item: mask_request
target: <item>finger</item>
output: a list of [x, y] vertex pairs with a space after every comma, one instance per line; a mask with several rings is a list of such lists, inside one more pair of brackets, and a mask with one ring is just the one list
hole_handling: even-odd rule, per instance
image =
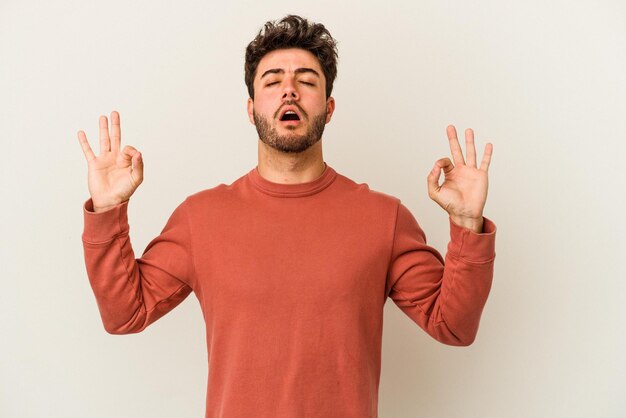
[[108, 129], [108, 122], [106, 116], [102, 115], [99, 119], [99, 133], [100, 133], [99, 137], [100, 141], [100, 153], [107, 152], [111, 150], [109, 134]]
[[489, 143], [485, 146], [485, 152], [482, 160], [480, 169], [486, 171], [488, 171], [489, 166], [491, 161], [491, 157], [493, 152], [493, 144]]
[[456, 130], [453, 125], [449, 125], [446, 130], [455, 166], [456, 165], [465, 165], [465, 163], [460, 145], [458, 141]]
[[136, 151], [132, 154], [131, 167], [131, 180], [133, 187], [137, 188], [143, 180], [143, 160], [140, 151]]
[[96, 158], [89, 144], [85, 134], [84, 131], [80, 130], [79, 132], [78, 130], [78, 138], [83, 152], [88, 162], [89, 162]]
[[135, 151], [133, 155], [132, 156], [132, 165], [133, 169], [139, 169], [143, 167], [143, 161], [141, 153], [139, 151]]
[[439, 159], [435, 164], [443, 170], [444, 174], [445, 175], [446, 175], [455, 168], [452, 162], [449, 158], [445, 157], [446, 158]]
[[454, 167], [450, 159], [446, 157], [436, 161], [434, 166], [427, 178], [428, 190], [429, 197], [434, 200], [437, 201], [436, 197], [440, 189], [439, 180], [443, 170], [445, 177]]
[[131, 166], [131, 170], [130, 177], [134, 188], [138, 187], [142, 183], [143, 179], [143, 173], [144, 169], [142, 156], [139, 151], [135, 150], [132, 155]]
[[116, 110], [111, 113], [111, 151], [115, 153], [119, 151], [121, 142], [121, 136], [120, 115]]
[[472, 167], [476, 167], [476, 153], [474, 141], [474, 133], [472, 129], [468, 128], [465, 132], [466, 147], [467, 165]]
[[441, 167], [436, 163], [433, 168], [429, 174], [427, 178], [427, 184], [428, 194], [430, 198], [434, 200], [438, 193], [440, 188], [439, 183], [441, 172]]
[[[132, 164], [132, 157], [140, 151], [136, 150], [137, 149], [130, 145], [126, 145], [122, 150], [120, 154], [121, 157], [126, 163], [131, 162]], [[118, 158], [120, 158], [119, 155]]]

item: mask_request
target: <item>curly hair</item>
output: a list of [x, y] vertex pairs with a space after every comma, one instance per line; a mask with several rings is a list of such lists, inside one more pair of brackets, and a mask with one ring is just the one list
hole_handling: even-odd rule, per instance
[[299, 48], [309, 51], [318, 59], [326, 80], [326, 98], [330, 97], [335, 79], [337, 75], [337, 63], [338, 57], [337, 42], [323, 24], [310, 22], [298, 15], [288, 15], [279, 21], [268, 21], [253, 40], [248, 44], [245, 54], [245, 81], [250, 98], [254, 100], [254, 88], [253, 83], [258, 65], [264, 55], [274, 50], [290, 48]]

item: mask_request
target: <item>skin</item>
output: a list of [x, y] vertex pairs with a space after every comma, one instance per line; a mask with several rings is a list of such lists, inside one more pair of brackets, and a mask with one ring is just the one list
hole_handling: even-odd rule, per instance
[[[490, 164], [493, 148], [491, 143], [486, 144], [481, 166], [477, 168], [473, 129], [465, 129], [465, 141], [467, 156], [467, 163], [464, 159], [455, 128], [452, 124], [446, 128], [448, 139], [454, 162], [447, 157], [437, 160], [427, 179], [428, 193], [429, 197], [445, 210], [456, 224], [469, 229], [477, 233], [481, 233], [483, 229], [483, 210], [486, 202], [488, 187], [488, 169]], [[439, 185], [441, 170], [444, 174], [444, 183]]]
[[120, 151], [121, 141], [121, 133], [120, 114], [114, 110], [111, 114], [111, 134], [109, 135], [107, 116], [101, 115], [99, 119], [100, 154], [96, 156], [89, 144], [84, 131], [78, 131], [78, 139], [88, 164], [88, 188], [93, 202], [94, 212], [102, 212], [109, 209], [118, 204], [128, 200], [137, 188], [143, 181], [143, 162], [140, 152], [128, 144]]
[[[325, 166], [323, 161], [321, 136], [311, 135], [317, 119], [317, 128], [330, 122], [335, 106], [334, 98], [325, 96], [325, 79], [318, 61], [310, 52], [296, 48], [271, 51], [261, 59], [254, 80], [255, 100], [248, 99], [247, 110], [250, 121], [261, 134], [258, 141], [258, 170], [260, 175], [270, 181], [278, 183], [293, 184], [313, 181], [323, 173]], [[466, 162], [461, 149], [455, 127], [449, 124], [446, 130], [453, 161], [446, 157], [437, 160], [427, 178], [428, 196], [445, 210], [456, 224], [478, 233], [483, 231], [483, 210], [486, 202], [488, 187], [488, 171], [493, 150], [491, 142], [486, 144], [480, 167], [477, 166], [473, 129], [465, 129]], [[88, 187], [94, 206], [94, 212], [102, 212], [129, 199], [143, 181], [143, 162], [140, 152], [128, 144], [121, 150], [120, 114], [114, 110], [111, 114], [111, 133], [109, 134], [107, 117], [103, 115], [99, 117], [100, 135], [100, 154], [96, 156], [89, 144], [84, 131], [78, 131], [78, 139], [88, 164]], [[287, 104], [297, 107], [303, 117], [300, 123], [285, 124], [278, 121], [279, 111]], [[318, 76], [309, 71], [296, 71], [303, 68], [315, 70]], [[439, 185], [442, 170], [444, 175], [444, 182]], [[285, 152], [280, 149], [298, 150], [298, 152]], [[269, 69], [274, 71], [263, 76]]]
[[[247, 102], [247, 110], [250, 122], [256, 126], [255, 115], [269, 123], [269, 127], [295, 148], [307, 131], [312, 129], [315, 118], [325, 115], [324, 120], [327, 125], [330, 121], [336, 105], [333, 97], [326, 98], [325, 88], [326, 80], [318, 60], [312, 53], [302, 49], [291, 48], [271, 51], [260, 60], [254, 79], [254, 100], [249, 98]], [[295, 153], [282, 152], [271, 145], [267, 139], [260, 136], [258, 143], [258, 171], [261, 176], [273, 182], [291, 184], [313, 181], [321, 175], [325, 167], [323, 159], [321, 137], [303, 151]], [[279, 121], [279, 111], [288, 104], [298, 107], [304, 114], [303, 120], [296, 126]], [[296, 69], [313, 69], [317, 74], [310, 72], [297, 72]], [[265, 74], [268, 70], [281, 72]]]

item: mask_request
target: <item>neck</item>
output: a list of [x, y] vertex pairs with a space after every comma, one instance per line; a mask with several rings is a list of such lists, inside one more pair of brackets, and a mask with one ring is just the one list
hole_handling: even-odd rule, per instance
[[322, 140], [318, 141], [306, 150], [300, 153], [285, 153], [278, 151], [259, 140], [258, 143], [258, 171], [261, 176], [269, 181], [276, 183], [290, 184], [294, 184], [310, 182], [320, 177], [324, 171], [326, 166], [323, 160], [322, 149]]

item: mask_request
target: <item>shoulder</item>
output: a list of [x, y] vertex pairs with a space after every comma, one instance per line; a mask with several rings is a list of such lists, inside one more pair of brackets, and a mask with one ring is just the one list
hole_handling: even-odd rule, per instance
[[354, 221], [359, 223], [361, 231], [369, 231], [365, 234], [372, 236], [378, 236], [383, 242], [388, 243], [393, 241], [394, 233], [396, 225], [399, 207], [401, 206], [401, 202], [399, 198], [391, 194], [372, 188], [368, 183], [356, 181], [344, 175], [338, 175], [336, 189], [339, 193], [335, 195], [342, 205], [342, 209], [345, 210]]
[[337, 177], [338, 187], [356, 203], [387, 212], [391, 212], [395, 213], [401, 202], [399, 198], [388, 193], [373, 189], [366, 182], [358, 182], [342, 174], [337, 173]]
[[181, 205], [186, 205], [190, 208], [198, 209], [199, 208], [206, 208], [207, 206], [214, 207], [216, 202], [227, 202], [227, 201], [235, 198], [235, 196], [239, 194], [244, 176], [243, 176], [228, 184], [224, 183], [220, 183], [210, 188], [204, 189], [189, 195], [185, 198]]

